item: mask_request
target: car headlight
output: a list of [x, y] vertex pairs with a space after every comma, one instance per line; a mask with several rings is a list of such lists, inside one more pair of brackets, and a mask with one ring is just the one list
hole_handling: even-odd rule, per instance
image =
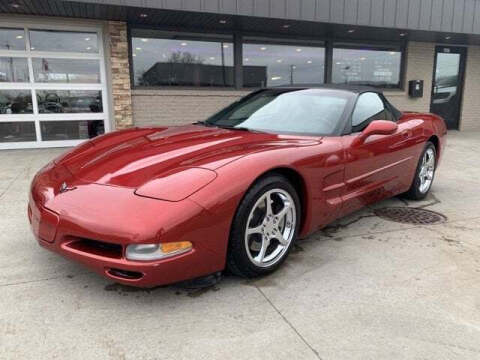
[[136, 189], [135, 194], [139, 196], [175, 202], [183, 200], [190, 196], [213, 181], [217, 175], [215, 171], [201, 168], [179, 168], [151, 180]]
[[136, 244], [128, 245], [126, 249], [126, 257], [128, 260], [145, 261], [149, 261], [158, 260], [182, 254], [187, 252], [192, 249], [192, 243], [187, 241], [180, 242], [173, 242], [157, 244]]

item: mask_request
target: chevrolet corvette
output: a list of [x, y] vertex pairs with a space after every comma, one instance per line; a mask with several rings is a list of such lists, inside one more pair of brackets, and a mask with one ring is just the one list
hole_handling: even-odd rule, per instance
[[357, 87], [321, 86], [271, 88], [255, 91], [203, 121], [184, 126], [149, 128], [134, 128], [109, 133], [89, 140], [49, 163], [36, 174], [31, 185], [28, 215], [34, 235], [41, 246], [80, 263], [116, 282], [139, 287], [150, 287], [202, 277], [228, 269], [235, 274], [245, 277], [255, 277], [273, 272], [285, 261], [295, 241], [320, 229], [334, 220], [372, 203], [398, 195], [421, 200], [429, 193], [446, 141], [446, 127], [442, 118], [433, 114], [398, 111], [377, 89]]

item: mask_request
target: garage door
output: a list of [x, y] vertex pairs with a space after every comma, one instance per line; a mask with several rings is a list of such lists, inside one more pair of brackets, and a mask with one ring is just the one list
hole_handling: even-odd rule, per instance
[[35, 24], [0, 24], [0, 149], [71, 146], [109, 130], [108, 123], [106, 81], [101, 27], [70, 27]]

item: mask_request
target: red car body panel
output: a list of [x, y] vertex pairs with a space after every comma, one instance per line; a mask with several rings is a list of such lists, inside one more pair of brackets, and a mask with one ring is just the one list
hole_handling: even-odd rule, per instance
[[[32, 182], [29, 206], [29, 216], [35, 236], [43, 247], [80, 262], [97, 272], [121, 283], [144, 287], [150, 287], [184, 280], [224, 270], [230, 229], [236, 209], [249, 187], [262, 175], [272, 170], [279, 171], [296, 180], [302, 201], [302, 223], [300, 236], [304, 237], [340, 217], [370, 203], [405, 192], [412, 182], [418, 160], [427, 140], [434, 140], [440, 157], [444, 151], [446, 129], [442, 119], [432, 114], [404, 113], [397, 122], [398, 128], [394, 135], [373, 135], [360, 144], [355, 141], [359, 134], [325, 137], [266, 134], [193, 125], [165, 128], [131, 129], [107, 134], [87, 142], [55, 160], [40, 171]], [[125, 256], [126, 245], [187, 241], [194, 245], [190, 252], [163, 260], [146, 262], [128, 260]], [[113, 249], [90, 247], [86, 239], [112, 245]], [[121, 277], [115, 269], [139, 273], [137, 278]]]

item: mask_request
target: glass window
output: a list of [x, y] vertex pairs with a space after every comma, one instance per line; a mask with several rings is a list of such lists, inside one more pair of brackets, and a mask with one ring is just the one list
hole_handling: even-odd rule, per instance
[[73, 121], [43, 121], [40, 123], [42, 138], [42, 140], [47, 141], [75, 140], [92, 138], [96, 136], [104, 133], [104, 124], [102, 120], [97, 120]]
[[0, 57], [0, 82], [28, 82], [29, 80], [28, 63], [26, 58]]
[[243, 44], [243, 83], [244, 87], [258, 87], [301, 84], [320, 84], [324, 82], [324, 60], [325, 52], [323, 47], [312, 47], [300, 45], [293, 46], [289, 45], [257, 44]]
[[32, 114], [33, 112], [31, 92], [30, 90], [0, 90], [0, 116], [3, 114]]
[[23, 29], [0, 28], [0, 50], [25, 50], [25, 33]]
[[247, 96], [238, 102], [221, 111], [207, 120], [206, 125], [211, 125], [229, 128], [247, 128], [251, 130], [263, 131], [275, 133], [288, 133], [322, 135], [332, 135], [340, 124], [350, 95], [345, 92], [315, 89], [297, 91], [284, 92], [277, 90], [267, 90]]
[[135, 86], [191, 86], [222, 87], [233, 86], [234, 82], [233, 59], [233, 46], [232, 42], [165, 39], [132, 37], [132, 48], [134, 79]]
[[385, 107], [383, 102], [379, 95], [375, 93], [369, 92], [360, 95], [355, 106], [354, 111], [352, 115], [352, 126], [354, 132], [361, 131], [373, 120], [387, 120], [387, 116], [385, 111]]
[[30, 30], [29, 33], [30, 36], [31, 50], [38, 51], [70, 52], [94, 53], [98, 53], [98, 41], [96, 33], [82, 32], [59, 31], [53, 30]]
[[3, 23], [0, 27], [0, 100], [0, 143], [10, 142], [7, 147], [23, 147], [14, 143], [29, 141], [35, 142], [46, 141], [55, 141], [56, 146], [64, 145], [60, 140], [83, 140], [102, 134], [105, 130], [104, 120], [106, 116], [103, 108], [104, 92], [106, 88], [103, 73], [103, 55], [100, 50], [103, 42], [95, 27], [85, 31], [72, 29], [64, 31], [58, 30], [31, 29], [27, 26], [15, 29], [2, 27]]
[[36, 141], [35, 122], [0, 122], [0, 143], [11, 142], [19, 142]]
[[98, 60], [84, 60], [64, 59], [42, 58], [32, 58], [35, 81], [38, 82], [72, 83], [100, 83], [100, 66]]
[[103, 111], [101, 91], [66, 90], [38, 90], [36, 91], [39, 110], [39, 113], [98, 113]]
[[438, 114], [442, 114], [443, 117], [455, 117], [455, 111], [458, 107], [458, 101], [460, 100], [457, 94], [459, 84], [460, 66], [461, 54], [455, 53], [437, 53], [435, 76], [433, 91], [432, 112]]
[[352, 49], [334, 48], [333, 53], [333, 70], [332, 77], [333, 83], [340, 84], [357, 84], [388, 88], [400, 87], [401, 57], [401, 52], [397, 50], [357, 49]]

